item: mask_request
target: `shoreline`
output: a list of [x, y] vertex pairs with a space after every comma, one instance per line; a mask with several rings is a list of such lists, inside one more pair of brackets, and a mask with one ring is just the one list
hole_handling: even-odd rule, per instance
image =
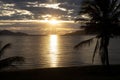
[[11, 71], [6, 71], [0, 72], [0, 79], [3, 80], [120, 80], [120, 65], [112, 65], [110, 66], [110, 70], [108, 70], [102, 66], [98, 65], [94, 66], [90, 66], [76, 67], [66, 67], [54, 68], [50, 68], [34, 69], [25, 70]]

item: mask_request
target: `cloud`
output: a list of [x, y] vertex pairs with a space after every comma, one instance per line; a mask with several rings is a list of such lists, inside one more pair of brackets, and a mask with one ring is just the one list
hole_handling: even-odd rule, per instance
[[43, 7], [48, 8], [58, 9], [63, 11], [67, 11], [65, 10], [67, 9], [59, 7], [60, 3], [55, 3], [57, 4], [39, 4], [39, 7]]
[[27, 19], [28, 16], [32, 16], [33, 15], [32, 12], [29, 11], [24, 9], [17, 8], [15, 4], [13, 3], [8, 3], [0, 2], [0, 11], [1, 9], [0, 14], [0, 18], [3, 19], [14, 19], [12, 18], [16, 19], [21, 18], [22, 20], [24, 16], [24, 19], [26, 17]]
[[41, 16], [46, 15], [50, 15], [58, 17], [61, 19], [68, 20], [75, 19], [73, 18], [77, 15], [79, 8], [79, 2], [80, 4], [81, 0], [1, 0], [0, 3], [0, 19], [43, 19], [43, 17]]

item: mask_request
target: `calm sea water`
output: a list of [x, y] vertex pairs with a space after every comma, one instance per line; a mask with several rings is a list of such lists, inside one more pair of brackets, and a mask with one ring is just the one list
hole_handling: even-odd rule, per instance
[[[10, 43], [12, 44], [11, 48], [7, 49], [2, 57], [3, 58], [14, 56], [22, 56], [25, 58], [25, 62], [22, 64], [17, 64], [16, 62], [17, 67], [21, 68], [22, 69], [41, 68], [59, 67], [79, 66], [88, 65], [93, 65], [91, 61], [92, 60], [92, 56], [95, 43], [93, 43], [90, 47], [88, 46], [82, 48], [78, 50], [74, 50], [73, 47], [78, 43], [83, 40], [89, 39], [90, 37], [94, 37], [92, 36], [64, 36], [51, 35], [47, 36], [0, 36], [0, 41], [2, 41], [2, 45], [7, 44], [5, 43]], [[113, 64], [120, 64], [120, 39], [111, 39], [110, 44], [109, 51], [110, 63]], [[95, 59], [95, 61], [94, 65], [99, 64], [101, 64], [99, 59], [99, 55], [97, 55]]]

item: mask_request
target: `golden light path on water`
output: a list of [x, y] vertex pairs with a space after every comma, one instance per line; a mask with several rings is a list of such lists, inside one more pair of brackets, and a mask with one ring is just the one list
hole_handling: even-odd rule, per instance
[[50, 35], [49, 38], [50, 43], [49, 41], [50, 54], [50, 67], [57, 67], [58, 59], [58, 55], [57, 57], [58, 51], [58, 36], [56, 35]]

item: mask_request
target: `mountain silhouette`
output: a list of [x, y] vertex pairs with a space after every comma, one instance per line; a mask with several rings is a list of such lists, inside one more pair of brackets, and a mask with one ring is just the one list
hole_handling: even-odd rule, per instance
[[26, 36], [30, 34], [19, 32], [14, 32], [7, 30], [0, 30], [0, 35], [8, 35], [21, 36], [25, 36], [26, 34]]
[[74, 35], [86, 35], [84, 31], [83, 30], [79, 30], [79, 31], [72, 32], [70, 33], [64, 34], [65, 36]]

